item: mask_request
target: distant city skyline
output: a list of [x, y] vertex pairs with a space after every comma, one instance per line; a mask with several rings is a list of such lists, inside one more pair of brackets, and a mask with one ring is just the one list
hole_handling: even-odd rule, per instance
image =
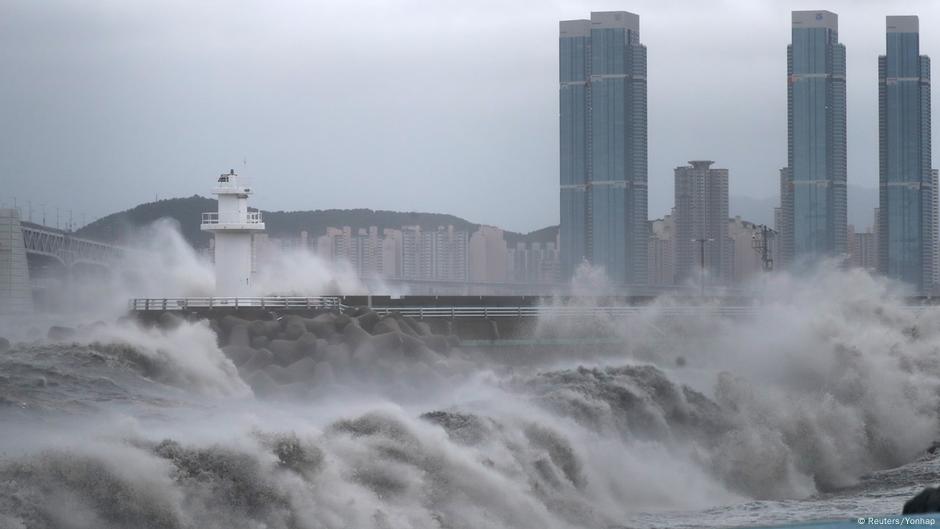
[[[90, 219], [160, 197], [205, 194], [206, 183], [230, 166], [255, 179], [258, 207], [276, 210], [365, 208], [444, 212], [522, 232], [557, 223], [557, 21], [582, 17], [587, 10], [628, 10], [642, 16], [644, 43], [654, 50], [649, 59], [650, 219], [666, 215], [672, 203], [672, 168], [686, 160], [705, 156], [719, 160], [737, 176], [731, 183], [731, 213], [735, 213], [734, 197], [776, 197], [777, 170], [786, 164], [786, 88], [781, 46], [789, 40], [790, 10], [827, 9], [840, 14], [840, 41], [847, 45], [848, 183], [874, 189], [878, 179], [877, 57], [883, 50], [884, 16], [914, 13], [928, 29], [940, 21], [940, 5], [930, 1], [868, 2], [676, 1], [513, 3], [375, 2], [248, 4], [238, 11], [174, 1], [87, 5], [71, 0], [11, 0], [0, 18], [0, 65], [14, 73], [0, 88], [5, 113], [0, 123], [0, 200], [10, 206], [15, 195], [22, 210], [31, 200], [35, 216], [45, 203], [49, 219], [56, 208]], [[324, 20], [355, 20], [361, 35], [342, 58], [331, 51], [345, 29]], [[930, 56], [938, 37], [926, 28], [921, 37], [921, 51]]]

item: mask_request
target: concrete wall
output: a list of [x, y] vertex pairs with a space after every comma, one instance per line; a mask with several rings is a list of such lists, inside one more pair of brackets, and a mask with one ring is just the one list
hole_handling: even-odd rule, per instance
[[0, 209], [0, 314], [30, 312], [33, 308], [33, 302], [24, 240], [17, 211], [13, 209]]

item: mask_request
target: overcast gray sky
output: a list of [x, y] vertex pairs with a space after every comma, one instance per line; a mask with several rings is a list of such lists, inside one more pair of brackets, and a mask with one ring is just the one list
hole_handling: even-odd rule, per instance
[[672, 168], [691, 159], [711, 158], [731, 170], [731, 195], [776, 196], [777, 170], [786, 162], [786, 53], [791, 9], [829, 9], [839, 14], [840, 38], [848, 50], [849, 183], [871, 187], [877, 184], [877, 55], [884, 52], [884, 15], [920, 14], [922, 53], [940, 55], [940, 2], [933, 0], [886, 1], [688, 0], [583, 1], [567, 0], [347, 0], [327, 1], [57, 0], [0, 0], [0, 202], [32, 200], [35, 219], [41, 203], [47, 204], [47, 219], [57, 206], [89, 219], [160, 197], [206, 194], [216, 175], [232, 166], [254, 180], [257, 207], [278, 210], [363, 207], [452, 213], [474, 221], [524, 231], [558, 222], [557, 21], [588, 17], [591, 10], [626, 10], [640, 14], [642, 41], [648, 46], [649, 72], [650, 216], [660, 216], [672, 206]]

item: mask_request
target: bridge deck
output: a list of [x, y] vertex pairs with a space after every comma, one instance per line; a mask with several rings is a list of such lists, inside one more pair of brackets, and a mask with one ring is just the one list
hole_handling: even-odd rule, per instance
[[75, 237], [72, 233], [29, 222], [21, 221], [20, 226], [27, 254], [40, 254], [58, 259], [67, 265], [77, 262], [85, 262], [107, 264], [124, 255], [125, 249], [120, 247], [96, 241]]

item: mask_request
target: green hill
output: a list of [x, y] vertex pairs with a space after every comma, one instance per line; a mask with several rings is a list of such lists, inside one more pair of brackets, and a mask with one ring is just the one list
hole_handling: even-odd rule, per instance
[[196, 248], [207, 247], [211, 235], [200, 231], [199, 225], [202, 213], [216, 210], [216, 200], [195, 195], [191, 197], [167, 199], [142, 204], [130, 209], [103, 217], [77, 230], [76, 236], [117, 244], [125, 244], [132, 241], [136, 230], [162, 218], [174, 219], [179, 223], [181, 234]]
[[[440, 226], [453, 225], [457, 229], [474, 232], [480, 225], [452, 215], [435, 213], [387, 211], [383, 210], [357, 209], [345, 210], [331, 209], [307, 211], [263, 211], [266, 231], [272, 237], [298, 237], [301, 231], [306, 230], [311, 238], [324, 234], [327, 228], [349, 226], [354, 229], [376, 226], [381, 230], [387, 228], [398, 228], [408, 225], [417, 225], [425, 229], [434, 229]], [[195, 195], [191, 197], [168, 199], [142, 204], [134, 208], [103, 217], [77, 231], [76, 236], [120, 244], [132, 242], [135, 230], [162, 218], [175, 219], [179, 224], [182, 235], [196, 248], [208, 247], [210, 234], [200, 231], [199, 224], [203, 212], [216, 210], [216, 200]], [[551, 226], [525, 234], [505, 232], [507, 243], [513, 246], [518, 242], [545, 242], [554, 241], [558, 230], [557, 226]]]

